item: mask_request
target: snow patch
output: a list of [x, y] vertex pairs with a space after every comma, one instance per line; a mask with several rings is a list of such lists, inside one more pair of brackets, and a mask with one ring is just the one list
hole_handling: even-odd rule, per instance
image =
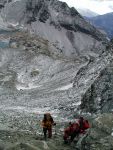
[[18, 22], [16, 23], [8, 22], [8, 26], [16, 27], [20, 24]]
[[81, 103], [81, 101], [79, 101], [77, 102], [71, 105], [75, 106], [79, 106]]
[[24, 84], [22, 85], [21, 83], [16, 85], [16, 89], [20, 91], [21, 90], [26, 90], [35, 89], [41, 87], [41, 85], [33, 85], [32, 83], [26, 84], [28, 85]]
[[13, 0], [13, 2], [22, 1], [20, 0]]
[[[49, 112], [50, 108], [51, 107], [41, 108], [36, 107], [38, 108], [30, 108], [22, 106], [15, 106], [13, 107], [5, 107], [4, 110], [12, 110], [22, 112], [33, 113], [40, 114], [44, 114], [45, 112]], [[51, 114], [55, 112], [51, 111]]]
[[57, 88], [56, 91], [62, 91], [67, 90], [73, 87], [73, 83], [70, 83], [70, 84]]

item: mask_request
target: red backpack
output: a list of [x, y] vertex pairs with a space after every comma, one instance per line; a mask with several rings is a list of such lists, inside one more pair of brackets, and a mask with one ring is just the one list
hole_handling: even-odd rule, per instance
[[88, 120], [84, 120], [84, 124], [83, 127], [84, 125], [84, 130], [89, 129], [87, 128], [91, 128], [90, 127]]

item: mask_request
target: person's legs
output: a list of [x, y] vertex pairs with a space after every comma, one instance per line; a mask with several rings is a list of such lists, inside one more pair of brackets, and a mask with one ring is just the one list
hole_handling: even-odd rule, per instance
[[75, 131], [75, 133], [74, 131], [71, 135], [70, 142], [72, 142], [73, 141], [75, 137], [79, 135], [79, 133]]
[[47, 128], [43, 128], [44, 137], [46, 140], [47, 136]]
[[65, 130], [64, 133], [63, 140], [64, 138], [64, 143], [67, 144], [68, 142], [69, 134], [67, 130]]

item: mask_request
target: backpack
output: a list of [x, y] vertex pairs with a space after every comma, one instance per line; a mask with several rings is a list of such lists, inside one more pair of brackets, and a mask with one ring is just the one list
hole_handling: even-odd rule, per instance
[[84, 120], [84, 130], [89, 129], [87, 128], [91, 128], [90, 127], [88, 120]]

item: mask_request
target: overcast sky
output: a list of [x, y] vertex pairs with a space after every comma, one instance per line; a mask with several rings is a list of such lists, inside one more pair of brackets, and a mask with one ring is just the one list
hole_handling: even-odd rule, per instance
[[90, 10], [95, 12], [99, 14], [103, 14], [111, 12], [113, 12], [113, 0], [61, 0], [59, 1], [63, 1], [67, 3], [68, 3], [69, 6], [77, 8], [85, 8], [90, 9]]

